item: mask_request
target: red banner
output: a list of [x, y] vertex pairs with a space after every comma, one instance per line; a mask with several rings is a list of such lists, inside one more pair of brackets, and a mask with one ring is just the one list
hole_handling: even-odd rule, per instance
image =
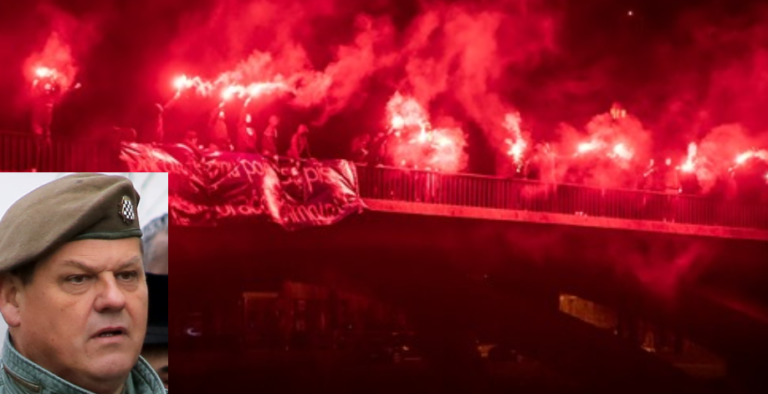
[[352, 213], [360, 212], [365, 207], [358, 194], [357, 177], [354, 165], [344, 160], [332, 160], [328, 161], [280, 159], [276, 162], [260, 155], [232, 152], [194, 151], [183, 145], [169, 145], [159, 146], [133, 143], [124, 145], [120, 157], [129, 167], [131, 172], [169, 172], [169, 210], [172, 222], [181, 225], [201, 225], [214, 226], [270, 220], [290, 230], [313, 226], [334, 224]]

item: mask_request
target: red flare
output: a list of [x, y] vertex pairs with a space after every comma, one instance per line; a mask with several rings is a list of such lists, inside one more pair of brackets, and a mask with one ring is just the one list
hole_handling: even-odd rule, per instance
[[688, 147], [688, 154], [685, 162], [681, 165], [680, 169], [684, 172], [689, 173], [693, 173], [695, 170], [695, 163], [697, 152], [697, 143], [691, 142]]
[[601, 149], [605, 144], [600, 141], [591, 141], [589, 142], [579, 143], [577, 147], [577, 151], [575, 155], [583, 154]]
[[466, 159], [463, 149], [466, 143], [463, 131], [457, 128], [432, 128], [425, 110], [414, 98], [403, 96], [397, 91], [387, 104], [387, 110], [390, 135], [394, 137], [388, 153], [392, 156], [392, 162], [400, 166], [421, 169], [450, 172], [455, 172], [463, 169]]
[[768, 150], [763, 150], [757, 151], [754, 149], [750, 150], [742, 153], [737, 156], [735, 160], [736, 165], [742, 165], [751, 159], [755, 158], [760, 159], [768, 163]]
[[50, 77], [55, 78], [56, 72], [55, 70], [45, 67], [40, 66], [35, 69], [35, 75], [39, 78], [46, 78]]
[[612, 154], [609, 154], [609, 157], [622, 159], [627, 160], [631, 160], [633, 156], [633, 152], [623, 143], [617, 143], [613, 149]]
[[74, 81], [77, 69], [68, 45], [60, 39], [58, 33], [54, 32], [50, 34], [43, 48], [38, 52], [32, 54], [25, 60], [23, 68], [26, 79], [31, 84], [35, 94], [45, 93], [46, 94], [55, 93], [62, 94], [69, 90]]
[[520, 126], [521, 120], [519, 112], [505, 114], [505, 120], [503, 125], [512, 135], [512, 137], [505, 139], [505, 143], [510, 146], [506, 154], [513, 158], [514, 162], [518, 168], [523, 164], [524, 155], [528, 147], [528, 143], [523, 136]]

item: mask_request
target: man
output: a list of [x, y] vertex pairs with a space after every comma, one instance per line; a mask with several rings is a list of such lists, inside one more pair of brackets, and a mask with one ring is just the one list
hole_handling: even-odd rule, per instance
[[309, 152], [308, 139], [308, 130], [307, 125], [301, 124], [298, 128], [296, 133], [292, 136], [291, 141], [291, 145], [287, 155], [294, 160], [298, 160], [305, 157], [311, 157]]
[[366, 164], [368, 160], [369, 152], [368, 150], [371, 142], [370, 134], [366, 133], [354, 138], [351, 145], [351, 158], [355, 163], [362, 164]]
[[190, 148], [194, 152], [199, 153], [200, 148], [197, 131], [193, 130], [187, 130], [184, 135], [183, 139], [181, 143], [186, 146]]
[[43, 167], [49, 164], [44, 159], [50, 152], [52, 143], [51, 136], [51, 125], [53, 117], [54, 106], [60, 95], [61, 91], [60, 85], [53, 79], [47, 82], [35, 83], [34, 88], [34, 95], [35, 93], [32, 115], [32, 129], [35, 140], [35, 170], [38, 171]]
[[166, 214], [153, 220], [144, 227], [142, 241], [144, 256], [144, 267], [147, 274], [147, 282], [150, 298], [148, 327], [141, 354], [158, 374], [167, 389], [168, 387], [168, 255], [168, 215]]
[[149, 132], [149, 137], [147, 142], [157, 144], [163, 144], [165, 136], [164, 123], [164, 113], [165, 109], [162, 104], [156, 103], [153, 108], [154, 112], [154, 115], [150, 125]]
[[0, 374], [0, 393], [72, 393], [122, 394], [166, 393], [163, 383], [147, 362], [139, 356], [147, 326], [148, 291], [142, 262], [139, 219], [137, 215], [138, 194], [129, 180], [122, 177], [91, 174], [77, 174], [61, 178], [32, 191], [13, 204], [0, 221], [0, 310], [9, 327], [4, 346]]
[[262, 135], [261, 142], [261, 153], [266, 157], [271, 158], [276, 160], [277, 156], [277, 144], [278, 132], [277, 127], [280, 122], [279, 116], [273, 115], [269, 119], [269, 123]]
[[222, 102], [214, 113], [210, 128], [209, 145], [209, 150], [220, 151], [232, 151], [233, 149], [229, 135], [223, 103]]

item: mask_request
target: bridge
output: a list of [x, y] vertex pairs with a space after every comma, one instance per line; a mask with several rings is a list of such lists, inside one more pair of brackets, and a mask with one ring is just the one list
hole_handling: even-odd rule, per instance
[[[672, 330], [705, 347], [724, 360], [730, 381], [742, 390], [760, 392], [767, 387], [763, 368], [768, 350], [768, 263], [768, 205], [756, 203], [714, 200], [696, 196], [672, 195], [636, 190], [613, 190], [464, 174], [451, 174], [359, 165], [359, 191], [369, 209], [332, 226], [287, 232], [272, 224], [209, 228], [177, 227], [173, 235], [182, 241], [171, 247], [177, 265], [171, 299], [171, 332], [190, 312], [203, 310], [221, 336], [242, 335], [242, 294], [286, 279], [359, 293], [402, 309], [423, 336], [421, 346], [450, 380], [445, 388], [475, 389], [483, 373], [472, 361], [473, 339], [479, 336], [508, 344], [588, 387], [625, 392], [707, 392], [712, 386], [695, 380], [668, 362], [607, 331], [558, 310], [559, 295], [572, 294]], [[114, 145], [56, 144], [45, 155], [51, 166], [62, 171], [117, 170]], [[0, 139], [0, 169], [23, 169], [36, 160], [27, 136], [5, 134]], [[188, 376], [192, 388], [195, 376]]]
[[[449, 174], [380, 166], [358, 165], [359, 191], [371, 211], [421, 215], [432, 215], [471, 219], [549, 224], [740, 239], [768, 240], [768, 200], [748, 202], [708, 198], [703, 196], [665, 193], [642, 190], [620, 190], [568, 184], [554, 184], [521, 179], [503, 178], [470, 174]], [[118, 157], [120, 146], [117, 136], [109, 136], [101, 141], [55, 141], [50, 145], [38, 150], [34, 138], [27, 133], [0, 132], [0, 171], [117, 171], [124, 170]]]
[[[178, 304], [180, 312], [191, 305], [236, 304], [243, 293], [284, 279], [342, 289], [402, 308], [420, 332], [429, 333], [423, 344], [437, 364], [446, 359], [445, 375], [457, 377], [440, 390], [477, 388], [471, 360], [471, 339], [479, 336], [508, 344], [593, 388], [625, 392], [706, 392], [712, 386], [691, 378], [669, 362], [592, 325], [558, 310], [558, 297], [564, 294], [575, 295], [674, 331], [718, 355], [725, 363], [730, 378], [747, 388], [766, 388], [760, 364], [768, 350], [768, 295], [764, 288], [768, 275], [768, 218], [765, 205], [635, 190], [604, 190], [578, 185], [564, 185], [463, 174], [451, 174], [358, 165], [359, 191], [369, 209], [334, 226], [287, 232], [274, 225], [218, 228], [181, 228], [175, 231], [189, 242], [179, 256], [190, 263], [180, 282], [191, 285], [181, 290], [188, 298]], [[211, 260], [226, 261], [228, 274], [214, 277], [206, 268]], [[206, 282], [223, 293], [211, 298], [197, 291], [196, 283]], [[234, 320], [222, 325], [236, 327]]]

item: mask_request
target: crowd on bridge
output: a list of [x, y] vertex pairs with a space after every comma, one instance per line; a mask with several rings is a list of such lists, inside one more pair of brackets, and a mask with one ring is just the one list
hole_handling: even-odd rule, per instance
[[[646, 166], [618, 166], [606, 157], [586, 159], [558, 156], [547, 143], [533, 145], [512, 173], [501, 174], [503, 178], [519, 181], [532, 181], [546, 184], [575, 185], [603, 189], [613, 189], [655, 192], [668, 195], [698, 195], [722, 201], [735, 201], [752, 204], [768, 204], [768, 162], [757, 157], [750, 158], [740, 165], [713, 175], [711, 180], [704, 186], [696, 171], [687, 171], [669, 158], [656, 157]], [[270, 158], [286, 157], [295, 160], [312, 158], [310, 147], [311, 132], [307, 125], [294, 123], [295, 131], [289, 132], [278, 114], [262, 114], [253, 117], [245, 104], [235, 116], [221, 105], [210, 111], [201, 123], [199, 115], [194, 122], [184, 121], [185, 114], [175, 114], [175, 118], [167, 119], [168, 105], [159, 105], [141, 134], [130, 128], [115, 128], [110, 131], [117, 140], [157, 143], [180, 143], [195, 151], [231, 151], [260, 154]], [[403, 171], [415, 174], [414, 168], [394, 162], [386, 150], [392, 135], [388, 130], [372, 134], [364, 133], [352, 141], [346, 157], [362, 166], [398, 167]], [[41, 157], [51, 145], [52, 102], [41, 98], [36, 104], [33, 113], [32, 130], [36, 140], [36, 163], [43, 161]], [[171, 130], [166, 130], [166, 125], [172, 125]], [[413, 175], [417, 183], [419, 175]], [[434, 191], [425, 194], [433, 195]]]

